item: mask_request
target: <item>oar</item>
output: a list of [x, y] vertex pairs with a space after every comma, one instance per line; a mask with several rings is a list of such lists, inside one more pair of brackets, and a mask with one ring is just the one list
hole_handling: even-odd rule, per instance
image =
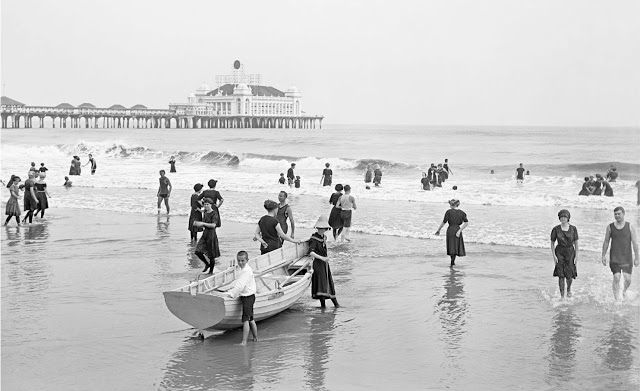
[[296, 272], [291, 275], [286, 279], [282, 282], [277, 281], [278, 285], [278, 289], [280, 289], [291, 279], [299, 273], [303, 269], [314, 260], [311, 258], [309, 258]]
[[[265, 274], [270, 272], [279, 268], [286, 267], [284, 266], [288, 263], [292, 263], [294, 261], [289, 261], [291, 262], [285, 262], [268, 268], [263, 270], [259, 273], [254, 275], [254, 278], [259, 278]], [[226, 281], [213, 287], [208, 289], [206, 291], [200, 292], [203, 294], [208, 293], [221, 287], [231, 283], [233, 280], [229, 281]], [[234, 276], [235, 278], [235, 274], [234, 272]]]

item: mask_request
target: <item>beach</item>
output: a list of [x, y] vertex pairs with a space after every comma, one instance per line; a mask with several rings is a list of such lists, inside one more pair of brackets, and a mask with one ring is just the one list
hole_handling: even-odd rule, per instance
[[[233, 134], [221, 129], [3, 129], [0, 176], [25, 175], [30, 162], [46, 163], [50, 206], [43, 221], [16, 228], [14, 220], [2, 229], [2, 388], [22, 390], [118, 389], [123, 390], [370, 389], [403, 387], [409, 389], [638, 389], [640, 363], [640, 277], [634, 272], [628, 298], [621, 304], [614, 303], [610, 270], [599, 262], [606, 225], [613, 221], [613, 208], [620, 205], [626, 208], [626, 220], [639, 226], [635, 181], [640, 177], [639, 140], [633, 128], [606, 128], [611, 137], [602, 141], [603, 129], [386, 127], [362, 126], [333, 126], [319, 131], [245, 129]], [[296, 224], [296, 238], [307, 240], [319, 215], [329, 213], [333, 186], [322, 187], [319, 180], [326, 161], [334, 171], [333, 183], [351, 184], [356, 202], [351, 243], [329, 242], [329, 256], [341, 309], [321, 309], [309, 292], [289, 310], [258, 324], [260, 341], [240, 348], [241, 332], [235, 329], [204, 340], [167, 310], [162, 293], [198, 278], [204, 265], [194, 256], [187, 226], [193, 184], [216, 178], [222, 196], [219, 265], [225, 268], [240, 249], [258, 256], [260, 248], [252, 239], [258, 219], [264, 214], [263, 202], [286, 190]], [[580, 238], [578, 269], [571, 300], [560, 299], [548, 239], [560, 209], [569, 209]], [[470, 223], [464, 234], [467, 252], [450, 270], [444, 236], [434, 235], [452, 198], [459, 198]], [[612, 197], [578, 197], [583, 175], [604, 174], [612, 164], [621, 172]], [[442, 188], [426, 192], [419, 186], [422, 170], [448, 157], [452, 174]], [[171, 215], [156, 210], [159, 170], [164, 168], [172, 184]], [[62, 187], [73, 154], [85, 165], [91, 152], [98, 163], [95, 176], [85, 166], [81, 176], [70, 176], [73, 187]], [[366, 189], [363, 177], [367, 165], [382, 166], [382, 186]], [[277, 179], [294, 162], [303, 184], [298, 188], [278, 184]], [[521, 183], [515, 182], [515, 169], [520, 162], [532, 173]], [[169, 173], [169, 156], [175, 156], [177, 173]], [[550, 136], [559, 142], [549, 148]], [[9, 198], [5, 191], [0, 208]]]
[[[242, 336], [239, 330], [225, 332], [202, 341], [191, 328], [171, 315], [164, 305], [162, 291], [175, 288], [195, 278], [202, 268], [188, 239], [187, 215], [157, 215], [72, 208], [49, 209], [46, 222], [29, 226], [2, 228], [2, 387], [14, 390], [158, 389], [162, 390], [251, 389], [370, 389], [374, 388], [451, 389], [638, 389], [638, 352], [639, 324], [638, 273], [634, 274], [629, 300], [620, 306], [612, 302], [609, 268], [600, 265], [598, 252], [582, 252], [572, 299], [564, 303], [559, 299], [549, 250], [500, 245], [468, 245], [468, 257], [460, 258], [454, 271], [450, 267], [441, 241], [355, 233], [351, 244], [328, 243], [340, 307], [323, 309], [307, 295], [286, 312], [259, 324], [260, 341], [245, 348], [237, 346]], [[255, 225], [225, 221], [222, 209], [223, 225], [219, 232], [223, 266], [241, 248], [256, 256], [259, 250], [251, 239]], [[296, 236], [305, 239], [312, 231], [303, 227]]]

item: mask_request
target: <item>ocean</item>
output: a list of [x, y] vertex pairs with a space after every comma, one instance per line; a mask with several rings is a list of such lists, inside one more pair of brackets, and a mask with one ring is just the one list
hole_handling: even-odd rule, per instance
[[[12, 389], [268, 389], [365, 389], [403, 386], [410, 389], [637, 389], [640, 385], [640, 305], [638, 276], [635, 272], [628, 300], [622, 304], [614, 303], [609, 270], [598, 263], [606, 225], [613, 220], [613, 207], [624, 206], [627, 221], [639, 225], [636, 181], [640, 180], [640, 133], [634, 128], [335, 126], [319, 130], [273, 129], [2, 129], [0, 177], [6, 181], [14, 173], [25, 179], [31, 161], [47, 165], [51, 206], [42, 224], [17, 228], [14, 220], [2, 232], [2, 385]], [[235, 346], [240, 333], [232, 331], [201, 341], [166, 310], [161, 293], [190, 281], [201, 269], [186, 229], [192, 185], [214, 179], [225, 201], [221, 211], [223, 226], [219, 233], [223, 260], [230, 259], [240, 248], [259, 253], [250, 239], [266, 198], [276, 199], [280, 189], [288, 192], [300, 238], [308, 237], [318, 216], [329, 212], [328, 198], [334, 189], [319, 185], [323, 167], [328, 161], [334, 173], [333, 183], [351, 184], [358, 208], [354, 213], [352, 244], [330, 243], [329, 253], [342, 309], [321, 311], [309, 296], [281, 315], [259, 324], [262, 342], [245, 349]], [[580, 236], [579, 267], [572, 300], [560, 301], [549, 248], [549, 235], [560, 209], [569, 209]], [[458, 198], [470, 221], [464, 235], [468, 254], [450, 271], [443, 238], [434, 235], [451, 198]], [[621, 176], [613, 185], [614, 197], [578, 197], [584, 176], [604, 173], [613, 164]], [[421, 174], [432, 163], [442, 163], [446, 157], [453, 172], [442, 188], [428, 192], [421, 190]], [[165, 169], [172, 183], [171, 216], [157, 215], [158, 170]], [[85, 166], [81, 176], [72, 176], [73, 188], [62, 187], [73, 155], [79, 155], [85, 165], [91, 152], [99, 164], [95, 176]], [[363, 177], [367, 164], [380, 164], [383, 174], [381, 187], [366, 189]], [[277, 179], [295, 161], [302, 188], [279, 185]], [[530, 174], [521, 185], [515, 182], [515, 170], [520, 162]], [[176, 156], [177, 173], [169, 173], [169, 156]]]

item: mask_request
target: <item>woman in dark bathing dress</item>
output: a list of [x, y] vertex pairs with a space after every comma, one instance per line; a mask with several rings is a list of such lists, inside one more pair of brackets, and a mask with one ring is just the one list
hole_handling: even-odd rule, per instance
[[336, 297], [335, 289], [327, 253], [326, 238], [325, 234], [330, 228], [329, 224], [325, 216], [320, 216], [314, 227], [316, 231], [309, 240], [309, 255], [314, 259], [313, 263], [312, 286], [312, 298], [320, 300], [321, 307], [325, 308], [325, 300], [330, 299], [333, 303], [335, 307], [339, 307]]
[[276, 217], [278, 207], [278, 203], [272, 200], [265, 200], [263, 207], [267, 210], [267, 214], [260, 219], [254, 235], [254, 241], [259, 241], [261, 244], [261, 254], [265, 254], [281, 247], [281, 239], [294, 243], [299, 243], [302, 241], [293, 239], [283, 231]]
[[[213, 269], [215, 265], [215, 258], [220, 257], [219, 245], [216, 230], [218, 221], [218, 213], [213, 208], [213, 200], [209, 198], [203, 198], [203, 202], [205, 210], [202, 221], [195, 221], [194, 224], [197, 227], [203, 227], [204, 231], [202, 236], [198, 242], [195, 250], [195, 254], [205, 265], [203, 272], [213, 273]], [[205, 253], [209, 260], [205, 259]]]
[[448, 223], [448, 227], [446, 235], [447, 254], [451, 257], [451, 266], [455, 266], [455, 260], [457, 256], [465, 256], [466, 252], [462, 234], [462, 232], [468, 225], [466, 213], [458, 209], [460, 201], [456, 199], [452, 199], [449, 201], [450, 209], [445, 213], [443, 221], [435, 233], [439, 237], [441, 228]]
[[198, 198], [203, 187], [203, 184], [197, 183], [194, 187], [194, 192], [191, 196], [190, 202], [191, 206], [191, 210], [189, 216], [188, 229], [190, 232], [190, 236], [192, 241], [197, 241], [197, 233], [202, 231], [203, 229], [194, 225], [194, 222], [198, 221], [202, 221], [201, 205]]
[[337, 240], [337, 238], [343, 230], [343, 223], [341, 217], [341, 209], [336, 206], [339, 200], [342, 195], [343, 185], [337, 184], [335, 187], [336, 192], [330, 196], [329, 202], [333, 207], [330, 213], [328, 222], [333, 231], [334, 240]]
[[[569, 210], [563, 209], [557, 214], [561, 224], [554, 227], [551, 232], [551, 250], [555, 265], [553, 276], [558, 277], [559, 287], [562, 299], [565, 297], [565, 279], [566, 281], [566, 289], [567, 297], [571, 297], [571, 286], [573, 281], [577, 276], [577, 272], [578, 238], [577, 228], [569, 224], [570, 214]], [[557, 240], [557, 246], [554, 244]]]

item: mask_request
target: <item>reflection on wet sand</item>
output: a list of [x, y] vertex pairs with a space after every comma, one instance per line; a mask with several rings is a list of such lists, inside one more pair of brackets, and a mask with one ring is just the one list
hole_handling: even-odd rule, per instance
[[169, 227], [170, 223], [170, 215], [158, 215], [157, 218], [157, 234], [159, 238], [168, 238], [170, 235]]
[[575, 360], [577, 347], [580, 337], [580, 332], [582, 321], [574, 312], [573, 308], [563, 308], [556, 313], [553, 319], [553, 331], [550, 340], [550, 353], [548, 357], [549, 365], [549, 370], [547, 382], [550, 384], [563, 383], [572, 379], [576, 364]]
[[467, 319], [468, 304], [464, 296], [464, 286], [463, 281], [464, 273], [451, 269], [449, 273], [445, 276], [444, 284], [445, 292], [441, 299], [438, 301], [435, 311], [439, 316], [444, 333], [443, 339], [450, 353], [461, 347], [461, 343], [462, 337], [466, 331], [465, 327]]
[[465, 298], [463, 277], [464, 273], [454, 269], [450, 269], [448, 274], [444, 275], [444, 287], [445, 291], [441, 299], [437, 301], [434, 313], [438, 314], [442, 328], [442, 332], [440, 338], [445, 345], [445, 350], [444, 354], [451, 360], [449, 364], [459, 374], [464, 369], [459, 367], [457, 362], [460, 358], [460, 350], [462, 347], [462, 338], [466, 332], [466, 327], [468, 312], [468, 304]]
[[[274, 317], [258, 323], [258, 333], [260, 341], [256, 343], [251, 342], [245, 347], [238, 345], [241, 340], [241, 329], [232, 330], [215, 335], [203, 341], [198, 338], [189, 338], [172, 356], [164, 369], [165, 374], [159, 388], [165, 390], [209, 390], [213, 389], [230, 390], [238, 390], [265, 389], [265, 385], [282, 384], [282, 379], [291, 376], [290, 370], [297, 373], [302, 369], [306, 372], [314, 389], [323, 389], [325, 366], [328, 360], [328, 346], [333, 326], [334, 313], [330, 310], [317, 313], [316, 309], [305, 310], [296, 306]], [[194, 330], [185, 330], [185, 335], [194, 334]]]
[[613, 371], [629, 370], [633, 364], [635, 346], [634, 345], [634, 333], [638, 332], [633, 330], [633, 326], [629, 318], [631, 314], [614, 314], [609, 331], [601, 340], [601, 345], [598, 350], [600, 355], [603, 359], [606, 367]]
[[307, 386], [312, 390], [316, 391], [326, 390], [325, 382], [326, 366], [329, 360], [329, 348], [333, 333], [336, 309], [329, 308], [311, 317], [310, 322], [309, 342], [310, 346], [304, 357], [305, 378]]

